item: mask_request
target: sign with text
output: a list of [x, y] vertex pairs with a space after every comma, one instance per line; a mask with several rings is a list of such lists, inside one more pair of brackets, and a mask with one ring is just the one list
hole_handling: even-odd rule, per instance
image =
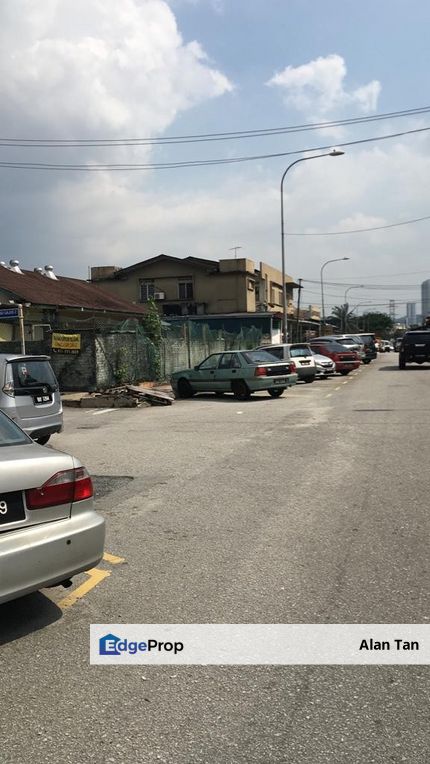
[[71, 334], [54, 332], [52, 335], [52, 349], [54, 353], [75, 354], [79, 354], [81, 350], [81, 334]]
[[1, 308], [0, 311], [0, 319], [13, 319], [18, 317], [18, 308]]

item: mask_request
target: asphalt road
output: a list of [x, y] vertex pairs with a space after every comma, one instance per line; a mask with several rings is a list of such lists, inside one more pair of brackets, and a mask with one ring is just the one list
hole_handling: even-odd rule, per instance
[[89, 666], [89, 623], [298, 622], [427, 623], [430, 618], [428, 563], [429, 513], [428, 433], [430, 420], [430, 369], [396, 370], [397, 355], [387, 354], [354, 375], [298, 386], [276, 401], [260, 395], [245, 403], [205, 396], [169, 407], [105, 412], [66, 410], [65, 432], [52, 440], [53, 446], [74, 452], [94, 474], [99, 508], [108, 521], [106, 551], [125, 560], [121, 563], [103, 562], [99, 568], [110, 574], [69, 608], [61, 604], [68, 592], [52, 589], [0, 607], [1, 764], [60, 762], [206, 764], [314, 764], [421, 763], [429, 762], [430, 671], [428, 667], [143, 667]]

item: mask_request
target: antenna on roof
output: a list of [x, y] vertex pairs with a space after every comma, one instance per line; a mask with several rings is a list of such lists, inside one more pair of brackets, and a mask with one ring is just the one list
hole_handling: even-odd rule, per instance
[[44, 275], [48, 278], [52, 279], [53, 280], [58, 280], [54, 272], [54, 269], [52, 265], [45, 265], [45, 273]]
[[17, 260], [11, 259], [9, 262], [10, 270], [16, 273], [22, 274], [22, 272], [19, 266], [19, 261]]

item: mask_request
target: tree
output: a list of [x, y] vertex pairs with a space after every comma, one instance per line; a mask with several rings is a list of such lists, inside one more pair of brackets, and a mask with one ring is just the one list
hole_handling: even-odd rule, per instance
[[368, 312], [358, 318], [359, 330], [362, 332], [369, 332], [379, 334], [388, 334], [394, 325], [392, 320], [388, 314], [379, 312]]
[[143, 326], [145, 334], [150, 342], [150, 364], [152, 375], [155, 380], [160, 380], [162, 375], [161, 372], [161, 356], [162, 334], [162, 327], [160, 315], [155, 301], [152, 298], [148, 300], [148, 310], [143, 320]]
[[339, 331], [357, 331], [357, 318], [353, 312], [354, 311], [348, 311], [348, 305], [346, 304], [339, 306], [334, 306], [332, 310], [332, 315], [328, 318], [329, 323], [333, 323]]

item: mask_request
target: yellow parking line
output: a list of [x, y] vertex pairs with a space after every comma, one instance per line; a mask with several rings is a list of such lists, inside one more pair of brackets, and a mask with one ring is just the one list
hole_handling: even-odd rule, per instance
[[348, 384], [349, 380], [347, 380], [343, 382], [344, 386], [346, 384]]
[[105, 561], [110, 563], [114, 565], [119, 564], [125, 562], [125, 558], [119, 557], [106, 552], [105, 552], [103, 556], [103, 558]]
[[330, 393], [326, 395], [326, 398], [328, 398], [332, 396], [332, 393]]
[[65, 609], [72, 606], [80, 599], [81, 599], [91, 590], [107, 577], [111, 575], [110, 571], [107, 571], [99, 569], [92, 569], [86, 572], [88, 579], [75, 590], [58, 602], [58, 606]]
[[341, 387], [339, 386], [335, 388], [335, 391], [337, 391], [341, 389]]

